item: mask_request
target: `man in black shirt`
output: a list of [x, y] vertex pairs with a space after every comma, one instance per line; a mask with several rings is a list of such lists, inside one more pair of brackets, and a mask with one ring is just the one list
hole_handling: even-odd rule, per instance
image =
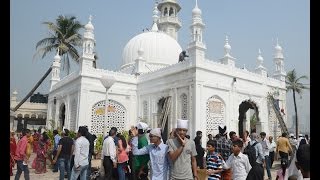
[[65, 128], [62, 134], [63, 137], [60, 140], [58, 146], [57, 153], [53, 161], [53, 163], [54, 163], [58, 162], [59, 172], [60, 170], [60, 175], [59, 179], [62, 180], [64, 180], [64, 175], [66, 169], [69, 180], [71, 177], [71, 172], [70, 161], [74, 148], [74, 144], [72, 138], [69, 137], [69, 130]]

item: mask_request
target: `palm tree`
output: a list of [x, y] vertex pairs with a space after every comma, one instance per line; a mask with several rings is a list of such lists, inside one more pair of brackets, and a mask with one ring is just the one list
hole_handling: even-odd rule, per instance
[[37, 52], [35, 53], [34, 57], [40, 54], [43, 59], [49, 52], [56, 52], [59, 48], [59, 54], [62, 58], [63, 70], [67, 70], [67, 74], [69, 74], [70, 68], [70, 64], [69, 55], [75, 62], [79, 63], [79, 54], [76, 48], [82, 46], [82, 37], [80, 33], [79, 35], [79, 30], [84, 27], [79, 21], [77, 21], [75, 16], [67, 16], [59, 15], [55, 23], [51, 22], [42, 22], [48, 27], [50, 35], [47, 37], [39, 41], [36, 45]]
[[[70, 65], [69, 56], [79, 64], [79, 54], [76, 47], [81, 47], [82, 41], [82, 37], [80, 33], [79, 35], [79, 30], [84, 27], [80, 22], [76, 20], [76, 17], [72, 16], [67, 16], [59, 15], [55, 23], [51, 22], [43, 22], [48, 28], [50, 32], [50, 36], [39, 41], [36, 45], [37, 50], [34, 56], [34, 59], [38, 54], [43, 58], [50, 52], [59, 50], [59, 55], [62, 56], [63, 66], [63, 70], [66, 69], [68, 75], [70, 70]], [[50, 67], [45, 74], [19, 104], [15, 107], [10, 110], [15, 111], [34, 93], [34, 92], [41, 84], [44, 80], [50, 73], [53, 67]]]
[[310, 89], [304, 85], [306, 84], [301, 83], [300, 80], [304, 79], [308, 79], [308, 77], [304, 75], [298, 78], [295, 69], [293, 69], [293, 70], [288, 72], [286, 78], [286, 85], [287, 91], [291, 91], [291, 89], [293, 93], [294, 107], [295, 112], [295, 116], [296, 122], [295, 120], [296, 126], [296, 136], [297, 138], [299, 133], [298, 128], [298, 116], [296, 103], [296, 99], [295, 95], [297, 92], [300, 96], [301, 97], [302, 90], [305, 89]]

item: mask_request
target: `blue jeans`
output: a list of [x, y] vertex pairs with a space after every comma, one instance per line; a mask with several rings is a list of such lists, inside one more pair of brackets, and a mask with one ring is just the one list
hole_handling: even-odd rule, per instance
[[60, 173], [59, 180], [64, 180], [65, 169], [67, 171], [68, 179], [69, 180], [70, 180], [71, 175], [70, 166], [70, 158], [59, 158], [58, 161], [59, 162], [55, 164], [58, 164], [59, 169]]
[[87, 173], [87, 180], [90, 180], [91, 170], [91, 163], [92, 153], [89, 153], [88, 159], [89, 163]]
[[87, 173], [88, 165], [84, 165], [86, 166], [80, 166], [80, 168], [79, 169], [75, 169], [75, 165], [72, 169], [71, 176], [71, 180], [77, 180], [77, 179], [80, 175], [80, 180], [86, 180], [87, 176], [86, 178]]
[[20, 178], [21, 173], [22, 175], [22, 171], [24, 172], [24, 176], [25, 180], [29, 180], [30, 179], [28, 165], [23, 165], [23, 161], [21, 160], [16, 160], [17, 166], [17, 171], [15, 176], [15, 180], [19, 180]]
[[[54, 172], [58, 172], [58, 163], [55, 163], [53, 166], [53, 170], [52, 171]], [[53, 158], [51, 159], [54, 159], [55, 155], [56, 157], [57, 151], [58, 150], [54, 150], [52, 154]]]
[[271, 178], [270, 165], [270, 161], [269, 156], [265, 156], [266, 167], [268, 178], [271, 179], [272, 177]]
[[125, 180], [126, 179], [125, 172], [124, 168], [128, 165], [127, 164], [126, 162], [122, 163], [118, 163], [117, 166], [118, 176], [119, 180]]

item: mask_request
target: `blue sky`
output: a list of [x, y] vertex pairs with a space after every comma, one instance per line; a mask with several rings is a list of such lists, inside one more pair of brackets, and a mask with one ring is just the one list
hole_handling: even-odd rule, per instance
[[[43, 59], [32, 60], [35, 52], [35, 46], [37, 42], [47, 36], [48, 31], [42, 22], [47, 21], [54, 22], [57, 15], [74, 15], [83, 24], [87, 24], [89, 15], [93, 15], [92, 22], [95, 28], [96, 48], [99, 58], [97, 64], [98, 68], [117, 70], [121, 64], [121, 56], [123, 48], [130, 39], [141, 32], [145, 28], [150, 28], [152, 23], [152, 13], [155, 0], [119, 0], [109, 1], [93, 0], [89, 1], [81, 0], [56, 1], [48, 0], [11, 0], [10, 5], [10, 90], [16, 89], [20, 100], [28, 93], [50, 66], [55, 54], [50, 54]], [[256, 66], [256, 58], [260, 47], [264, 61], [264, 65], [267, 69], [269, 74], [273, 74], [274, 68], [273, 60], [274, 48], [277, 37], [284, 51], [286, 71], [296, 69], [298, 75], [306, 75], [310, 78], [310, 2], [298, 0], [254, 0], [238, 1], [226, 0], [222, 1], [206, 0], [198, 0], [199, 7], [202, 11], [202, 17], [206, 27], [203, 38], [207, 46], [206, 57], [212, 60], [217, 60], [223, 56], [223, 48], [226, 34], [229, 36], [229, 43], [232, 48], [231, 53], [236, 59], [236, 66], [243, 67], [244, 63], [248, 71], [253, 71]], [[179, 43], [184, 50], [190, 39], [190, 32], [191, 12], [195, 5], [195, 0], [179, 0], [181, 9], [178, 15], [183, 24], [179, 32]], [[310, 121], [310, 91], [305, 91], [301, 100], [298, 95], [298, 104], [299, 116], [302, 121]], [[35, 92], [48, 93], [49, 87], [49, 77]], [[288, 114], [293, 113], [292, 95], [288, 94], [287, 100]], [[309, 79], [305, 83], [309, 84]]]

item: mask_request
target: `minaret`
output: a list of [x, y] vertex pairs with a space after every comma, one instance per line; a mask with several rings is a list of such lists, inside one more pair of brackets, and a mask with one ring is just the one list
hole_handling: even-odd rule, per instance
[[255, 68], [255, 72], [262, 75], [263, 76], [267, 77], [267, 73], [266, 68], [262, 65], [264, 60], [262, 56], [261, 55], [261, 51], [259, 48], [259, 53], [257, 59], [257, 67]]
[[54, 60], [52, 64], [52, 69], [51, 73], [52, 75], [50, 81], [50, 91], [51, 91], [53, 86], [58, 82], [60, 81], [60, 71], [61, 61], [61, 57], [59, 55], [59, 47], [56, 56], [55, 54]]
[[285, 81], [286, 73], [284, 67], [284, 59], [282, 47], [279, 45], [278, 40], [277, 38], [277, 43], [275, 47], [275, 52], [276, 50], [274, 57], [275, 68], [276, 68], [274, 73], [273, 76], [273, 77], [282, 81]]
[[163, 0], [162, 2], [157, 5], [159, 6], [157, 6], [161, 13], [160, 18], [158, 22], [159, 30], [165, 32], [176, 40], [178, 40], [178, 32], [182, 25], [181, 26], [181, 22], [179, 19], [177, 15], [181, 8], [179, 4], [178, 4], [176, 0]]
[[11, 97], [11, 104], [14, 103], [18, 102], [17, 101], [17, 94], [18, 94], [16, 90], [14, 90]]
[[232, 66], [234, 67], [235, 65], [235, 59], [237, 58], [235, 58], [230, 55], [231, 47], [228, 42], [228, 37], [227, 35], [225, 41], [224, 50], [225, 54], [223, 58], [220, 59], [221, 63]]
[[80, 63], [80, 68], [81, 72], [88, 68], [92, 68], [93, 67], [94, 55], [95, 42], [93, 30], [94, 30], [94, 27], [91, 22], [92, 18], [91, 14], [89, 17], [89, 21], [85, 26], [85, 31], [83, 37], [83, 51], [82, 56], [80, 60], [81, 64]]
[[201, 15], [202, 13], [198, 6], [197, 0], [196, 0], [196, 4], [194, 9], [192, 11], [192, 23], [190, 26], [192, 37], [191, 36], [191, 41], [188, 46], [187, 50], [189, 54], [189, 59], [193, 59], [192, 60], [197, 62], [205, 59], [205, 54], [206, 46], [203, 42], [203, 31], [205, 27], [205, 25], [202, 21]]

